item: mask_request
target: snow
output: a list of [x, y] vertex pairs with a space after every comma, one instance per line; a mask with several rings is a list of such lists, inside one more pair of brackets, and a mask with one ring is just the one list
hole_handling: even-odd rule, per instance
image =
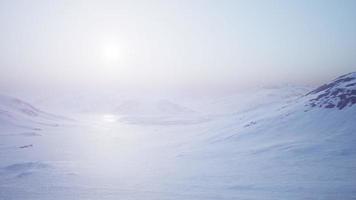
[[44, 112], [36, 108], [30, 104], [26, 102], [19, 99], [3, 95], [0, 95], [0, 124], [3, 129], [19, 129], [36, 130], [41, 129], [42, 126], [57, 126], [61, 123], [70, 121], [69, 119], [56, 115]]
[[[311, 108], [307, 103], [314, 97], [306, 95], [308, 88], [288, 87], [268, 88], [211, 99], [180, 100], [176, 98], [169, 99], [126, 97], [117, 101], [102, 112], [82, 112], [68, 116], [78, 121], [66, 121], [49, 117], [31, 105], [13, 103], [12, 98], [0, 98], [1, 115], [0, 134], [0, 199], [47, 199], [102, 199], [143, 199], [147, 200], [166, 199], [284, 199], [356, 199], [356, 126], [355, 122], [356, 106], [350, 106], [341, 110], [337, 109]], [[29, 115], [20, 111], [23, 106], [37, 114]], [[123, 102], [131, 102], [132, 107], [123, 106]], [[59, 126], [51, 126], [47, 124], [59, 124]], [[20, 128], [25, 124], [28, 128]]]
[[307, 94], [315, 97], [312, 99], [310, 99], [310, 105], [315, 108], [316, 106], [326, 108], [337, 108], [341, 110], [346, 107], [350, 107], [356, 104], [356, 72], [341, 76], [333, 81], [327, 84], [325, 84]]

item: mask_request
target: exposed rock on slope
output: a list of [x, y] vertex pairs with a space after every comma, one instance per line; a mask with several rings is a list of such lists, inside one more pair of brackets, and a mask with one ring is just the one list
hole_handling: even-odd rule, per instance
[[312, 107], [329, 108], [335, 108], [342, 109], [353, 106], [356, 102], [356, 71], [339, 77], [330, 83], [323, 85], [307, 94], [307, 96], [316, 96], [309, 101], [309, 105]]

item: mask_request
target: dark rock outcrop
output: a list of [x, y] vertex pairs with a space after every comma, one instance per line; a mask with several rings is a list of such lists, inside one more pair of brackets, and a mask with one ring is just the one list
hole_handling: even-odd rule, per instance
[[330, 83], [325, 84], [310, 92], [305, 96], [313, 96], [313, 98], [309, 100], [308, 105], [312, 107], [329, 108], [334, 108], [343, 109], [347, 107], [350, 107], [356, 104], [356, 71], [339, 77]]

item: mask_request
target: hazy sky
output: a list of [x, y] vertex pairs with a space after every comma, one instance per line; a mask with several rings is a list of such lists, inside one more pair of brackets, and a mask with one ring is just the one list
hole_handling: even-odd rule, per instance
[[68, 86], [81, 85], [93, 86], [104, 85], [146, 85], [150, 86], [205, 85], [218, 85], [275, 84], [289, 82], [307, 82], [325, 79], [356, 70], [356, 0], [305, 0], [255, 1], [251, 0], [241, 1], [204, 0], [200, 1], [189, 0], [143, 1], [107, 1], [103, 0], [93, 1], [54, 1], [0, 0], [0, 81], [2, 88]]

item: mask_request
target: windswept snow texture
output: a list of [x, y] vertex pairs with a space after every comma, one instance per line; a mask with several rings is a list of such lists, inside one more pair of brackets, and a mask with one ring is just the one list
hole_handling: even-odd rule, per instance
[[[26, 121], [3, 117], [2, 124], [13, 123], [17, 126], [1, 126], [0, 145], [0, 199], [19, 200], [70, 200], [93, 199], [108, 200], [127, 199], [150, 200], [164, 199], [205, 200], [209, 199], [220, 200], [243, 199], [256, 200], [345, 199], [356, 199], [356, 107], [349, 103], [340, 109], [337, 105], [334, 109], [327, 109], [324, 105], [324, 100], [314, 100], [320, 95], [325, 94], [325, 100], [340, 100], [339, 96], [330, 94], [339, 89], [343, 91], [354, 90], [353, 83], [350, 79], [355, 74], [350, 74], [339, 78], [326, 86], [308, 93], [305, 88], [297, 87], [264, 88], [259, 90], [211, 99], [184, 101], [178, 99], [166, 101], [144, 101], [134, 98], [125, 104], [113, 105], [115, 108], [111, 114], [89, 113], [77, 115], [79, 120], [73, 126], [41, 126], [42, 131], [17, 129], [23, 123], [37, 126], [37, 120]], [[22, 119], [29, 119], [21, 114], [17, 106], [13, 107], [2, 104], [1, 108]], [[322, 105], [311, 107], [310, 102]]]
[[356, 72], [352, 73], [341, 76], [332, 82], [324, 85], [309, 93], [308, 95], [318, 95], [314, 99], [310, 100], [310, 105], [313, 107], [334, 108], [343, 109], [348, 106], [353, 106], [356, 102]]

